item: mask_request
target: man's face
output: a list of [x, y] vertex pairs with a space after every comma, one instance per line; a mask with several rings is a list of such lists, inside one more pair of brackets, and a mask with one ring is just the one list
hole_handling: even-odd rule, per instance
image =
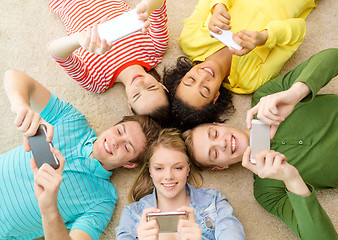
[[240, 161], [243, 154], [246, 149], [249, 145], [249, 137], [244, 131], [234, 128], [228, 126], [223, 124], [205, 124], [197, 127], [193, 130], [192, 135], [193, 153], [196, 159], [202, 166], [209, 167], [226, 167], [239, 161]]
[[126, 85], [126, 92], [130, 106], [132, 107], [137, 114], [146, 115], [150, 114], [153, 110], [163, 106], [169, 106], [169, 102], [162, 84], [159, 83], [152, 75], [148, 74], [143, 75], [139, 74], [134, 76], [130, 84]]
[[182, 79], [176, 90], [176, 96], [182, 101], [192, 107], [197, 109], [202, 108], [211, 102], [217, 99], [219, 93], [219, 89], [221, 84], [223, 80], [222, 78], [221, 69], [218, 64], [213, 61], [206, 61], [193, 67]]
[[102, 165], [106, 170], [110, 170], [126, 165], [130, 161], [135, 159], [145, 150], [146, 144], [146, 138], [141, 127], [139, 123], [134, 121], [124, 122], [125, 123], [118, 124], [107, 130], [102, 133], [94, 143], [93, 148], [93, 157], [100, 161]]

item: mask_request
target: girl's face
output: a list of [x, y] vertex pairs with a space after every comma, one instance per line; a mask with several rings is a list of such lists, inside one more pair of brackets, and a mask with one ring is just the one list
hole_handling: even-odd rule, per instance
[[128, 99], [129, 104], [134, 110], [137, 114], [146, 115], [150, 114], [153, 110], [163, 106], [169, 106], [169, 102], [162, 84], [155, 79], [152, 75], [148, 74], [136, 74], [131, 80], [130, 84], [126, 85], [126, 92]]
[[188, 162], [188, 158], [186, 154], [179, 151], [159, 146], [155, 151], [153, 155], [150, 160], [149, 167], [149, 171], [155, 187], [157, 192], [158, 199], [164, 198], [169, 199], [173, 199], [178, 198], [184, 194], [186, 194], [185, 187], [190, 170]]

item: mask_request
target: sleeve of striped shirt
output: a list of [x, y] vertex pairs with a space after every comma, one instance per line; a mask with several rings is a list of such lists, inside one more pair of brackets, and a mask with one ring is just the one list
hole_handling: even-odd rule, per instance
[[72, 53], [65, 59], [58, 58], [52, 55], [51, 55], [54, 59], [66, 72], [69, 76], [81, 86], [90, 92], [102, 93], [108, 88], [109, 82], [101, 74], [97, 74], [89, 72], [88, 67], [81, 58], [79, 58], [76, 54]]
[[150, 25], [148, 33], [152, 40], [155, 46], [156, 52], [159, 56], [162, 56], [167, 49], [168, 48], [169, 36], [167, 26], [167, 16], [166, 1], [164, 1], [163, 5], [159, 8], [154, 11], [153, 12], [149, 17]]

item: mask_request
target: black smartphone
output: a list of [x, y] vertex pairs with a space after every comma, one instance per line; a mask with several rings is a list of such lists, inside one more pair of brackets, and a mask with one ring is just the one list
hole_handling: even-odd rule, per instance
[[159, 213], [148, 213], [147, 216], [147, 220], [148, 222], [151, 217], [156, 217], [157, 221], [159, 225], [159, 232], [162, 233], [168, 233], [177, 232], [178, 221], [179, 221], [180, 216], [185, 216], [183, 217], [188, 218], [188, 214], [185, 212], [161, 212]]
[[28, 137], [29, 144], [37, 165], [39, 169], [43, 164], [43, 163], [47, 163], [53, 167], [56, 170], [59, 166], [59, 162], [55, 155], [49, 149], [53, 146], [52, 143], [47, 142], [46, 139], [47, 134], [47, 130], [45, 125], [41, 124], [38, 129], [35, 135], [30, 137]]

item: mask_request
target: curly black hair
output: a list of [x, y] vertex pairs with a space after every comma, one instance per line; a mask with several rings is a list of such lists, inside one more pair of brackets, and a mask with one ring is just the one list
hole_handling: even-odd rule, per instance
[[163, 83], [169, 91], [169, 99], [171, 107], [172, 121], [172, 127], [178, 128], [182, 131], [193, 128], [198, 125], [203, 123], [220, 122], [224, 122], [226, 119], [226, 115], [233, 112], [234, 108], [232, 102], [232, 93], [227, 89], [222, 87], [221, 86], [219, 90], [220, 94], [215, 104], [211, 102], [207, 105], [201, 109], [196, 109], [190, 106], [182, 101], [176, 97], [176, 91], [178, 86], [182, 79], [189, 70], [193, 67], [193, 63], [186, 56], [182, 56], [177, 59], [175, 67], [164, 70], [163, 79]]

